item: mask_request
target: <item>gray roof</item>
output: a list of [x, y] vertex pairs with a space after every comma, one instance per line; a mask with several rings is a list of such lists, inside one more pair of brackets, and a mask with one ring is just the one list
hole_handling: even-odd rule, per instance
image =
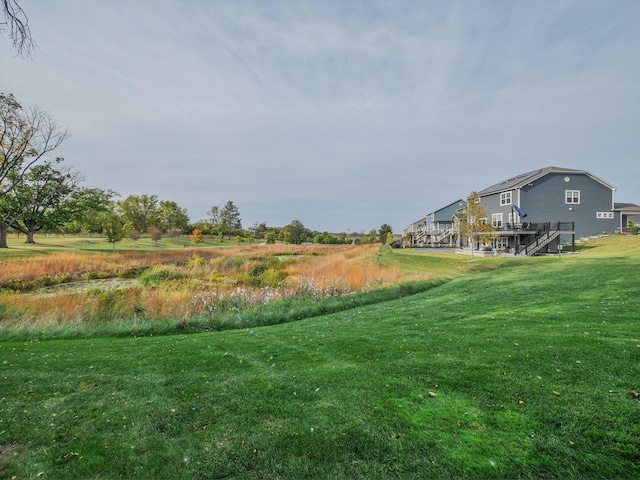
[[614, 210], [620, 211], [623, 210], [625, 211], [640, 212], [640, 206], [636, 204], [632, 203], [614, 203]]
[[[455, 211], [462, 207], [458, 205], [467, 203], [463, 199], [459, 199], [433, 212], [434, 216], [434, 221], [444, 222], [445, 221], [451, 221], [455, 213]], [[453, 206], [456, 206], [456, 208], [452, 209]]]
[[598, 182], [613, 190], [616, 190], [616, 188], [599, 178], [584, 170], [578, 170], [560, 167], [550, 166], [537, 170], [521, 174], [486, 188], [477, 193], [481, 196], [484, 196], [504, 191], [512, 190], [516, 188], [520, 188], [529, 183], [550, 173], [573, 174], [583, 174], [587, 175]]

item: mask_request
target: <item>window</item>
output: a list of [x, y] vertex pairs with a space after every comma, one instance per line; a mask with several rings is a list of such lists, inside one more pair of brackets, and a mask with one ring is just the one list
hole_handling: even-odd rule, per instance
[[598, 220], [599, 219], [610, 219], [614, 218], [614, 213], [612, 212], [597, 212], [596, 216]]
[[580, 204], [580, 191], [578, 190], [566, 190], [565, 193], [565, 203], [568, 204]]
[[509, 246], [509, 239], [506, 237], [501, 237], [497, 239], [496, 243], [496, 247], [501, 249], [506, 248]]
[[502, 227], [503, 218], [503, 214], [501, 213], [495, 213], [497, 214], [492, 214], [492, 224], [495, 228], [499, 228]]
[[508, 192], [502, 192], [500, 195], [500, 205], [510, 205], [512, 202], [512, 192], [510, 191]]

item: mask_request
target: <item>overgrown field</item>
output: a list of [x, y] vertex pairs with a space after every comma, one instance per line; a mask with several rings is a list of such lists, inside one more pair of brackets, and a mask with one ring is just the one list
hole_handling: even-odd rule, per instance
[[136, 331], [139, 324], [163, 321], [216, 328], [229, 320], [228, 315], [283, 300], [317, 300], [372, 290], [418, 277], [392, 266], [382, 267], [377, 260], [379, 246], [311, 246], [276, 245], [237, 248], [169, 249], [133, 252], [102, 253], [79, 251], [48, 253], [4, 260], [0, 265], [0, 312], [4, 327], [45, 330], [65, 325], [128, 324]]
[[453, 258], [442, 254], [384, 250], [379, 262], [428, 276], [437, 265], [439, 285], [417, 294], [279, 325], [191, 334], [0, 343], [0, 478], [349, 478], [637, 478], [640, 473], [640, 401], [632, 394], [640, 389], [640, 243], [637, 238], [617, 237], [593, 242], [581, 254], [519, 260]]

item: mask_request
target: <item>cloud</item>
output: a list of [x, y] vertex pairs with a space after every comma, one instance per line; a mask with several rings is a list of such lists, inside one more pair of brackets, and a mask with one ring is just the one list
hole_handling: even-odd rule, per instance
[[261, 220], [275, 226], [296, 219], [314, 229], [361, 231], [389, 223], [398, 231], [431, 210], [509, 176], [549, 165], [583, 168], [620, 187], [618, 195], [631, 202], [640, 173], [637, 160], [639, 141], [640, 59], [635, 53], [640, 42], [640, 5], [636, 2], [559, 2], [494, 4], [481, 2], [384, 2], [140, 1], [132, 2], [48, 2], [29, 5], [27, 11], [39, 49], [31, 62], [9, 56], [6, 42], [1, 43], [0, 84], [24, 103], [41, 105], [71, 129], [72, 137], [60, 153], [84, 173], [90, 183], [119, 191], [122, 195], [148, 193], [185, 205], [194, 221], [204, 217], [210, 206], [232, 200], [239, 206], [245, 225]]

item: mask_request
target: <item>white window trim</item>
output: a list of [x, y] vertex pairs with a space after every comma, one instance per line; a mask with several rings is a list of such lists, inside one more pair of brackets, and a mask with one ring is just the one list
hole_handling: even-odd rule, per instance
[[504, 192], [500, 193], [500, 205], [502, 206], [507, 205], [511, 205], [513, 196], [511, 191], [506, 191], [508, 192]]
[[501, 213], [496, 213], [492, 214], [492, 226], [498, 228], [502, 227], [503, 223], [503, 214]]
[[611, 219], [615, 218], [613, 212], [597, 212], [596, 214], [596, 218], [599, 219]]
[[580, 190], [565, 190], [565, 203], [573, 205], [582, 203], [581, 202], [581, 197]]

